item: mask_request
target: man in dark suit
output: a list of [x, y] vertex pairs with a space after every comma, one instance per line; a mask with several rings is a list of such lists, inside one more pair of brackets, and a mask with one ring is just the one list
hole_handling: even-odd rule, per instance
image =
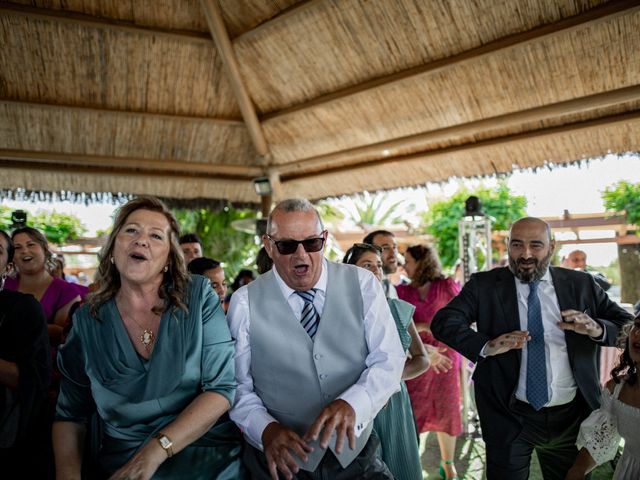
[[[538, 218], [523, 218], [513, 224], [509, 235], [509, 267], [474, 274], [458, 296], [436, 314], [431, 326], [434, 336], [477, 364], [474, 375], [475, 398], [486, 447], [488, 479], [528, 479], [531, 453], [536, 450], [545, 479], [563, 479], [577, 454], [575, 442], [580, 423], [592, 409], [598, 408], [600, 390], [598, 369], [599, 345], [614, 345], [620, 326], [632, 319], [631, 315], [611, 300], [587, 273], [549, 266], [555, 245], [548, 224]], [[478, 330], [470, 328], [474, 322]]]

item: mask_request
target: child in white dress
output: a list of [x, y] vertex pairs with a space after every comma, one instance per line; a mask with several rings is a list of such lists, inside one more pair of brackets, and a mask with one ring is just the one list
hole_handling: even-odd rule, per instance
[[640, 314], [632, 322], [622, 329], [621, 346], [624, 350], [617, 365], [612, 372], [612, 378], [602, 390], [601, 407], [593, 412], [581, 425], [577, 441], [579, 453], [574, 464], [566, 476], [566, 480], [583, 479], [587, 473], [597, 466], [614, 458], [619, 446], [621, 438], [625, 439], [624, 451], [617, 464], [613, 480], [640, 479], [640, 380], [637, 366], [640, 359]]

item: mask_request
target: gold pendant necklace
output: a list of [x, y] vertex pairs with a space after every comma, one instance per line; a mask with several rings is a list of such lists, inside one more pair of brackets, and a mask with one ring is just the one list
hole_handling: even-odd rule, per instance
[[143, 332], [140, 337], [140, 340], [146, 350], [149, 351], [153, 342], [154, 342], [155, 338], [154, 332], [148, 329], [144, 329]]

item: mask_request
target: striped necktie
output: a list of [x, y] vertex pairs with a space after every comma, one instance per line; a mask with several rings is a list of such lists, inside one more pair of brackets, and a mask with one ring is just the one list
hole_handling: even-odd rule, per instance
[[307, 291], [296, 291], [295, 293], [303, 299], [304, 303], [301, 315], [300, 323], [311, 338], [313, 339], [318, 329], [319, 317], [318, 313], [313, 303], [314, 298], [316, 293], [315, 288]]
[[544, 405], [548, 403], [548, 385], [546, 369], [546, 360], [544, 334], [544, 329], [542, 321], [541, 306], [537, 291], [539, 284], [539, 279], [529, 284], [530, 288], [528, 299], [527, 326], [531, 339], [527, 344], [527, 377], [526, 384], [527, 400], [536, 411], [541, 409]]

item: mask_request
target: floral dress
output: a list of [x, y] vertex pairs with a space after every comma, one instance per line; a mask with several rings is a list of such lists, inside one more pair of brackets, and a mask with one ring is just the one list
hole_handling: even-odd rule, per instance
[[618, 462], [614, 473], [613, 480], [640, 479], [640, 415], [640, 409], [622, 402], [618, 398], [624, 382], [616, 384], [612, 394], [606, 387], [602, 389], [601, 407], [593, 412], [582, 424], [576, 442], [578, 449], [586, 448], [598, 466], [613, 459], [618, 449], [622, 437], [625, 441], [624, 452]]
[[[437, 373], [430, 369], [418, 377], [406, 382], [419, 433], [430, 431], [444, 432], [454, 436], [460, 435], [462, 431], [461, 412], [460, 372], [461, 358], [460, 354], [435, 339], [431, 333], [420, 332], [420, 336], [424, 344], [446, 348], [444, 354], [452, 360], [453, 366], [447, 373]], [[416, 308], [414, 315], [414, 322], [418, 328], [422, 325], [430, 326], [435, 314], [460, 292], [460, 287], [452, 278], [433, 281], [425, 298], [421, 301], [418, 289], [407, 285], [396, 286], [399, 298], [413, 304]]]

